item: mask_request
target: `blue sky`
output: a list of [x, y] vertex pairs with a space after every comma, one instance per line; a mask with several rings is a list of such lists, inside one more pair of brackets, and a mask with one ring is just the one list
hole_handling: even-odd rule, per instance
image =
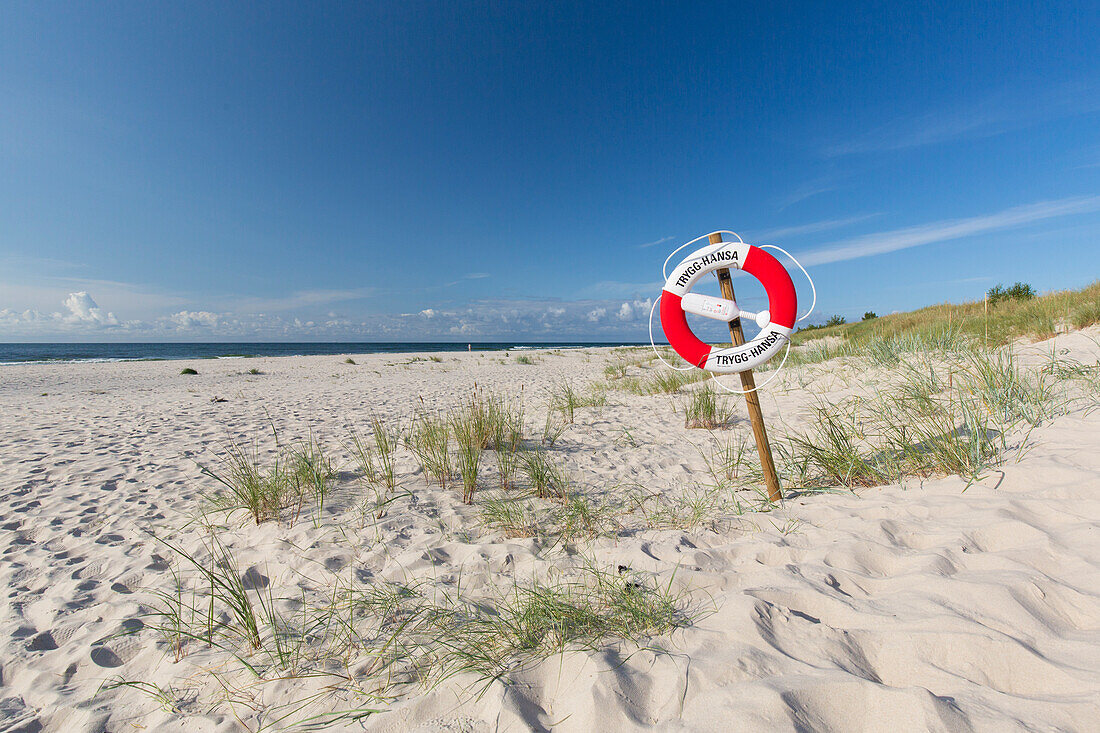
[[[749, 241], [780, 244], [804, 260], [818, 284], [820, 317], [906, 310], [937, 302], [977, 299], [996, 282], [1028, 281], [1041, 291], [1083, 286], [1100, 277], [1100, 6], [1094, 3], [922, 4], [630, 3], [7, 3], [0, 7], [0, 340], [311, 340], [644, 339], [649, 305], [660, 289], [660, 265], [672, 247], [714, 229], [735, 229]], [[763, 291], [749, 278], [737, 279], [738, 294], [753, 308]]]

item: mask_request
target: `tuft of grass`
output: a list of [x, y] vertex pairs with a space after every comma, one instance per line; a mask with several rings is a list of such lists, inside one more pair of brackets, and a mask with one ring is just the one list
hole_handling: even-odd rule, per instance
[[538, 521], [534, 510], [526, 500], [499, 494], [488, 494], [480, 503], [480, 518], [483, 525], [493, 531], [502, 531], [507, 538], [519, 538], [534, 537], [539, 534]]
[[359, 469], [366, 484], [377, 489], [374, 503], [379, 519], [383, 515], [386, 502], [385, 495], [395, 490], [397, 484], [396, 477], [395, 453], [400, 440], [399, 433], [388, 428], [382, 419], [375, 415], [371, 416], [371, 443], [361, 437], [355, 430], [351, 430], [349, 443], [345, 445]]
[[596, 537], [610, 530], [614, 524], [614, 511], [612, 507], [598, 503], [578, 492], [569, 492], [563, 497], [557, 510], [552, 517], [557, 527], [558, 538], [563, 542], [570, 542], [581, 537]]
[[291, 449], [290, 471], [289, 476], [295, 487], [295, 492], [299, 495], [311, 494], [316, 501], [317, 508], [316, 523], [321, 522], [325, 499], [333, 485], [336, 474], [335, 464], [311, 433], [307, 439]]
[[343, 363], [353, 365], [357, 364], [356, 363], [351, 357], [349, 357], [345, 359]]
[[747, 438], [743, 435], [737, 435], [724, 439], [716, 439], [716, 444], [710, 454], [702, 453], [703, 459], [716, 487], [732, 488], [737, 485], [753, 465], [748, 459], [749, 449]]
[[470, 400], [450, 417], [450, 427], [457, 445], [457, 465], [463, 485], [463, 503], [471, 504], [477, 485], [477, 479], [483, 452], [492, 437], [494, 413], [490, 411], [480, 394], [476, 393]]
[[708, 386], [693, 391], [686, 406], [685, 428], [701, 428], [711, 430], [727, 427], [732, 417], [733, 412], [724, 396], [720, 395]]
[[572, 648], [596, 650], [612, 639], [636, 642], [689, 625], [693, 621], [686, 595], [672, 590], [672, 581], [662, 587], [634, 572], [602, 570], [588, 563], [573, 577], [514, 586], [493, 599], [474, 599], [437, 593], [430, 598], [421, 587], [404, 585], [377, 588], [356, 598], [356, 609], [371, 616], [392, 619], [382, 630], [401, 628], [401, 649], [416, 681], [437, 681], [459, 673], [471, 674], [484, 685], [519, 673], [541, 660]]
[[1018, 429], [1029, 429], [1068, 409], [1073, 401], [1054, 373], [1048, 370], [1024, 371], [1010, 351], [973, 349], [954, 361], [948, 362], [939, 368], [950, 372], [946, 380], [932, 361], [902, 362], [901, 383], [890, 389], [854, 397], [839, 404], [820, 403], [813, 408], [813, 428], [807, 433], [789, 435], [779, 448], [794, 476], [794, 481], [802, 485], [864, 487], [901, 481], [906, 478], [956, 474], [973, 481], [1000, 463], [1009, 446], [1007, 435]]
[[261, 466], [255, 444], [248, 450], [236, 444], [230, 444], [220, 459], [220, 469], [200, 465], [201, 472], [221, 484], [227, 490], [213, 497], [213, 504], [221, 510], [247, 509], [257, 524], [268, 520], [279, 519], [284, 510], [296, 504], [295, 519], [300, 511], [303, 497], [298, 485], [293, 480], [285, 459], [280, 455], [276, 456], [273, 464], [269, 469]]
[[539, 498], [565, 498], [568, 492], [568, 478], [564, 469], [561, 465], [551, 460], [546, 452], [541, 450], [523, 452], [521, 461], [523, 471]]
[[[704, 527], [713, 527], [718, 517], [728, 506], [730, 499], [721, 486], [690, 486], [677, 493], [638, 494], [632, 497], [635, 511], [640, 512], [647, 527], [654, 529], [675, 529], [683, 531]], [[739, 514], [744, 510], [735, 501], [735, 512]]]
[[[291, 678], [317, 680], [321, 691], [299, 699], [276, 703], [265, 712], [268, 724], [279, 724], [315, 706], [321, 711], [318, 716], [331, 720], [359, 720], [381, 710], [383, 684], [361, 685], [348, 666], [351, 650], [372, 649], [378, 656], [375, 662], [359, 670], [359, 676], [371, 675], [388, 662], [386, 642], [355, 626], [350, 604], [339, 602], [346, 592], [338, 585], [330, 590], [330, 603], [306, 603], [305, 595], [298, 599], [277, 599], [272, 582], [261, 588], [249, 587], [232, 553], [210, 532], [204, 541], [202, 553], [193, 554], [159, 539], [184, 562], [185, 574], [172, 569], [175, 586], [172, 591], [154, 591], [145, 627], [160, 635], [179, 660], [192, 652], [223, 657], [208, 674], [223, 685], [235, 675], [244, 675], [246, 684], [282, 683]], [[142, 690], [162, 704], [175, 704], [176, 696], [156, 685], [120, 680], [112, 684]], [[345, 705], [353, 699], [359, 706], [332, 713], [332, 704]], [[279, 608], [291, 600], [300, 610], [288, 614]]]
[[562, 380], [552, 388], [548, 407], [549, 411], [556, 411], [560, 413], [567, 424], [574, 424], [576, 409], [580, 407], [601, 407], [606, 404], [606, 395], [600, 392], [589, 395], [585, 395], [575, 388], [569, 380]]
[[180, 375], [196, 375], [199, 373], [195, 369], [188, 367], [184, 368], [180, 371]]
[[628, 364], [625, 360], [618, 358], [605, 365], [604, 370], [604, 376], [611, 380], [620, 379], [626, 376], [626, 372]]
[[451, 430], [447, 420], [427, 415], [420, 415], [414, 422], [413, 427], [407, 438], [407, 446], [415, 456], [427, 480], [437, 482], [444, 490], [448, 479], [454, 474], [450, 453]]
[[515, 360], [517, 364], [526, 365], [534, 365], [535, 361], [532, 357], [525, 355], [518, 355]]
[[1080, 305], [1073, 309], [1069, 319], [1070, 322], [1075, 328], [1082, 329], [1100, 322], [1100, 298], [1096, 301], [1087, 303]]
[[260, 375], [264, 374], [260, 369], [253, 367], [248, 370], [247, 373], [251, 375]]

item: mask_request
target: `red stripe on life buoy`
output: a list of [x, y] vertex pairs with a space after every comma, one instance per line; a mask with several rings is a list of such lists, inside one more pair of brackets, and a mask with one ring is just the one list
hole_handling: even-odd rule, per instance
[[[741, 269], [757, 278], [764, 285], [769, 297], [769, 310], [771, 323], [788, 328], [794, 328], [797, 310], [797, 298], [795, 288], [789, 274], [778, 260], [766, 251], [754, 246], [750, 248]], [[664, 316], [664, 309], [662, 304], [662, 323]]]
[[669, 342], [682, 358], [702, 369], [712, 348], [697, 338], [688, 325], [685, 312], [681, 306], [682, 297], [663, 290], [661, 295], [660, 314], [662, 328]]

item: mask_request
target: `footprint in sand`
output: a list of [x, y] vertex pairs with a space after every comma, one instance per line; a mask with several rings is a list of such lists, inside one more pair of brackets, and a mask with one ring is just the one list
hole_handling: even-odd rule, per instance
[[48, 651], [58, 649], [58, 644], [49, 630], [35, 635], [27, 645], [28, 651]]

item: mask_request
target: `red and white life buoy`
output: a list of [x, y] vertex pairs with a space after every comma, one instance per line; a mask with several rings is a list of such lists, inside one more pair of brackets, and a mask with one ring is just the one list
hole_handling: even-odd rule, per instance
[[[786, 270], [776, 258], [761, 248], [741, 242], [723, 242], [699, 248], [677, 265], [667, 279], [661, 294], [660, 315], [662, 328], [670, 344], [677, 353], [691, 364], [713, 373], [737, 373], [758, 367], [780, 352], [789, 339], [797, 317], [797, 298], [793, 283]], [[768, 311], [751, 314], [739, 310], [733, 301], [690, 293], [691, 288], [702, 276], [719, 268], [736, 268], [753, 275], [764, 285], [769, 301]], [[685, 311], [729, 322], [744, 315], [753, 315], [762, 329], [756, 337], [742, 345], [729, 348], [715, 348], [701, 341], [691, 330], [687, 322]]]

